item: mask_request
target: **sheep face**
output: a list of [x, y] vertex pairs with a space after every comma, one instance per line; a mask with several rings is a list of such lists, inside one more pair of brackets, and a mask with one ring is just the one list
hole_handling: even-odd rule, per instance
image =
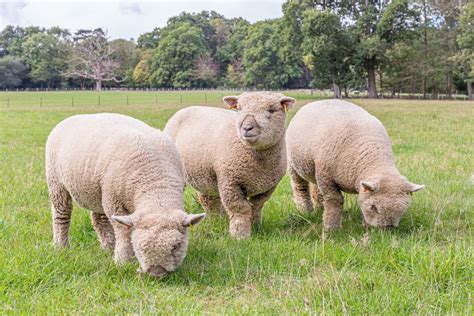
[[182, 263], [186, 255], [188, 244], [188, 239], [187, 228], [198, 223], [205, 217], [205, 214], [188, 214], [182, 212], [173, 212], [173, 215], [165, 215], [149, 214], [143, 217], [125, 216], [113, 216], [113, 219], [128, 226], [131, 230], [131, 241], [135, 255], [138, 260], [140, 265], [139, 272], [148, 274], [154, 277], [161, 277], [177, 269]]
[[258, 92], [253, 93], [245, 93], [239, 96], [228, 96], [223, 99], [226, 104], [232, 109], [237, 110], [236, 122], [237, 134], [242, 143], [258, 150], [263, 150], [271, 147], [281, 140], [285, 132], [285, 120], [287, 110], [292, 107], [295, 101], [293, 98], [287, 97], [280, 93]]
[[411, 183], [406, 180], [406, 178], [399, 176], [388, 176], [375, 179], [371, 179], [364, 181], [360, 181], [359, 200], [363, 216], [364, 223], [370, 226], [383, 228], [392, 227], [398, 227], [401, 218], [409, 203], [409, 195], [424, 188], [424, 186]]

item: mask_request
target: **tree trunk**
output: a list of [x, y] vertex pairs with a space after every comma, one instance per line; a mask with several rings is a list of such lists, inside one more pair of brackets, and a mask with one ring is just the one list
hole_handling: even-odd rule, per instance
[[449, 71], [447, 78], [447, 93], [449, 98], [451, 98], [452, 94], [452, 77], [450, 72]]
[[380, 92], [382, 96], [383, 99], [383, 71], [381, 70], [379, 70], [379, 74], [380, 86]]
[[474, 86], [473, 88], [474, 83], [472, 82], [467, 82], [468, 93], [469, 99], [470, 100], [474, 101]]
[[344, 92], [344, 96], [345, 98], [349, 98], [348, 89], [347, 91], [347, 86], [344, 86], [344, 90], [343, 88]]
[[334, 81], [333, 80], [333, 85], [334, 99], [340, 99], [342, 98], [340, 86]]
[[423, 79], [422, 87], [423, 99], [426, 99], [427, 89], [427, 83], [426, 76], [424, 76]]
[[369, 61], [369, 64], [367, 68], [368, 76], [368, 97], [371, 98], [377, 98], [376, 81], [375, 66], [373, 61]]
[[102, 87], [102, 80], [98, 79], [97, 81], [96, 79], [96, 86], [95, 90], [97, 91], [101, 91]]

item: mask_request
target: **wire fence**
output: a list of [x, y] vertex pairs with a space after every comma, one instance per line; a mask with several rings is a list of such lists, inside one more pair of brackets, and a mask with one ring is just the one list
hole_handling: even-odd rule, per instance
[[[221, 104], [223, 96], [231, 94], [239, 94], [246, 91], [253, 91], [255, 90], [235, 89], [218, 90], [214, 89], [185, 89], [181, 90], [171, 89], [107, 89], [102, 91], [86, 90], [58, 90], [37, 89], [31, 90], [0, 91], [0, 107], [5, 108], [32, 107], [75, 107], [92, 106], [96, 107], [109, 106], [129, 106], [140, 105], [145, 106], [205, 104]], [[433, 96], [424, 96], [420, 94], [403, 93], [397, 94], [388, 94], [380, 93], [379, 98], [386, 99], [429, 100], [469, 100], [467, 95], [456, 94], [452, 95], [440, 94]], [[324, 90], [298, 89], [300, 90], [277, 90], [300, 100], [325, 99], [334, 97], [331, 90]], [[367, 98], [366, 92], [351, 91], [348, 97], [352, 99]]]

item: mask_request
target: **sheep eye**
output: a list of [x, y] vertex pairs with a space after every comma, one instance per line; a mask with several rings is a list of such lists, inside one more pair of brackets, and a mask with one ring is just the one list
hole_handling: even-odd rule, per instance
[[269, 109], [268, 112], [271, 113], [275, 113], [276, 111], [276, 110], [272, 108], [273, 109]]
[[372, 211], [378, 214], [379, 213], [377, 207], [374, 205], [372, 205], [371, 208]]
[[180, 244], [178, 243], [179, 244], [174, 245], [172, 249], [172, 252], [174, 252], [179, 248]]

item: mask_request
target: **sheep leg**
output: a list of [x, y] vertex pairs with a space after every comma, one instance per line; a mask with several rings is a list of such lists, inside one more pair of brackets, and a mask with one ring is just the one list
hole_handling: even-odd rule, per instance
[[327, 231], [341, 227], [342, 217], [342, 212], [343, 204], [344, 200], [341, 192], [335, 184], [321, 181], [318, 181], [317, 185], [322, 196], [323, 200], [323, 222], [324, 230]]
[[323, 206], [323, 199], [322, 195], [319, 191], [317, 184], [313, 183], [310, 183], [309, 186], [310, 194], [312, 203], [313, 203], [315, 209], [322, 208]]
[[[110, 219], [111, 226], [112, 225], [115, 238], [114, 261], [115, 259], [116, 264], [123, 264], [129, 261], [135, 257], [133, 247], [131, 241], [131, 232], [133, 228], [124, 225]], [[103, 200], [102, 202], [104, 211], [108, 218], [111, 218], [112, 215], [129, 215], [127, 211], [119, 204], [116, 203], [113, 198], [107, 198], [109, 195], [104, 192], [103, 195]]]
[[198, 192], [198, 199], [201, 205], [206, 212], [207, 213], [214, 213], [220, 215], [224, 214], [225, 210], [222, 204], [221, 200], [219, 196], [215, 197], [207, 196], [200, 192]]
[[116, 263], [120, 265], [132, 260], [135, 256], [131, 241], [131, 232], [132, 228], [129, 228], [121, 224], [113, 222], [112, 225], [114, 230], [115, 240], [115, 244], [114, 259]]
[[115, 239], [114, 230], [112, 225], [110, 221], [106, 215], [101, 213], [91, 212], [91, 218], [92, 224], [95, 230], [99, 240], [102, 249], [108, 249], [113, 250], [115, 246]]
[[237, 185], [233, 184], [225, 184], [225, 182], [218, 182], [222, 183], [219, 187], [219, 193], [223, 204], [228, 214], [230, 220], [229, 227], [230, 236], [237, 238], [246, 238], [250, 237], [251, 233], [252, 207], [241, 188]]
[[268, 191], [257, 195], [250, 198], [249, 201], [251, 203], [252, 207], [252, 223], [258, 225], [259, 227], [262, 223], [262, 209], [264, 204], [271, 196], [275, 188], [273, 188]]
[[69, 244], [69, 231], [72, 212], [72, 199], [68, 191], [58, 184], [54, 183], [49, 183], [49, 194], [51, 202], [52, 217], [53, 227], [53, 238], [55, 246], [60, 247], [67, 247]]
[[291, 181], [291, 185], [293, 192], [294, 201], [298, 210], [302, 212], [310, 212], [313, 210], [313, 206], [310, 195], [309, 190], [309, 182], [299, 176], [297, 172], [290, 166], [288, 169], [290, 175]]

